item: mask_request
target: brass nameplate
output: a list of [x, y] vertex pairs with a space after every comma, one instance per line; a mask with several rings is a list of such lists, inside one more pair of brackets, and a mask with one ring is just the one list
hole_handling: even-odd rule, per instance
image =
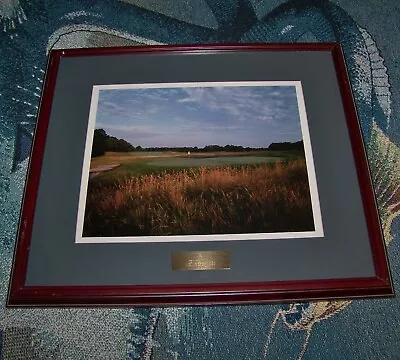
[[171, 254], [171, 265], [173, 270], [186, 270], [190, 271], [197, 270], [219, 270], [230, 269], [230, 254], [226, 251], [189, 251], [185, 252], [175, 252]]

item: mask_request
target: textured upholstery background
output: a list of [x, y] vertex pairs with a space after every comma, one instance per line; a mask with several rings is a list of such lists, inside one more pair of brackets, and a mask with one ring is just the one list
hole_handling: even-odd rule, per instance
[[334, 0], [294, 0], [286, 2], [279, 0], [149, 0], [101, 1], [1, 0], [0, 5], [0, 298], [0, 352], [2, 359], [299, 359], [400, 359], [398, 347], [400, 340], [400, 304], [398, 296], [392, 299], [301, 303], [278, 305], [119, 309], [6, 309], [4, 305], [7, 289], [30, 146], [36, 118], [47, 53], [51, 48], [61, 48], [174, 43], [336, 41], [343, 44], [374, 180], [396, 291], [399, 287], [400, 223], [397, 216], [400, 209], [400, 64], [400, 4], [395, 0]]

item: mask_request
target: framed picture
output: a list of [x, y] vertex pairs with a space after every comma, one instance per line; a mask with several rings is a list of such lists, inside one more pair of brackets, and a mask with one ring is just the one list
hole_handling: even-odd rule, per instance
[[8, 306], [156, 305], [244, 303], [382, 296], [394, 295], [375, 199], [356, 111], [340, 44], [321, 44], [217, 45], [171, 46], [54, 50], [50, 54], [28, 174], [8, 299]]

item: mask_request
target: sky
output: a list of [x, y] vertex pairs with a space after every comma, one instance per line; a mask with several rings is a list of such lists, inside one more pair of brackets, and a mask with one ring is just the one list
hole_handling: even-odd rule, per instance
[[295, 86], [215, 86], [197, 87], [158, 88], [100, 89], [95, 127], [104, 129], [109, 135], [126, 140], [134, 146], [149, 147], [203, 147], [207, 145], [234, 145], [258, 148], [267, 147], [273, 142], [293, 142], [302, 140], [299, 114]]

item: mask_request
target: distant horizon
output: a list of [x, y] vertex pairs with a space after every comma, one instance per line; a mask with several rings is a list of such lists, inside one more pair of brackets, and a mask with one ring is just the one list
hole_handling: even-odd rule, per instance
[[279, 85], [283, 82], [254, 82], [250, 83], [221, 83], [201, 86], [201, 83], [174, 84], [170, 87], [164, 84], [132, 85], [98, 86], [98, 101], [94, 127], [104, 129], [108, 135], [124, 139], [136, 147], [148, 148], [155, 147], [195, 147], [202, 148], [210, 144], [222, 146], [231, 145], [255, 148], [267, 148], [271, 143], [284, 142], [297, 142], [302, 136], [296, 88], [293, 82], [288, 85]]
[[[294, 143], [301, 142], [304, 140], [302, 139], [291, 141], [285, 141], [273, 142], [263, 147], [254, 147], [246, 146], [239, 144], [219, 144], [211, 143], [204, 146], [199, 147], [199, 146], [188, 145], [176, 146], [148, 146], [144, 147], [140, 145], [136, 145], [132, 144], [126, 139], [122, 137], [118, 137], [110, 134], [106, 131], [106, 132], [107, 135], [116, 137], [117, 139], [121, 139], [126, 141], [136, 148], [139, 146], [144, 149], [163, 148], [167, 148], [172, 149], [177, 148], [194, 148], [203, 149], [208, 146], [217, 146], [223, 148], [227, 146], [240, 147], [244, 148], [244, 149], [248, 148], [255, 149], [263, 149], [268, 148], [271, 144], [276, 143]], [[103, 128], [95, 128], [95, 130], [103, 130], [105, 131]]]

